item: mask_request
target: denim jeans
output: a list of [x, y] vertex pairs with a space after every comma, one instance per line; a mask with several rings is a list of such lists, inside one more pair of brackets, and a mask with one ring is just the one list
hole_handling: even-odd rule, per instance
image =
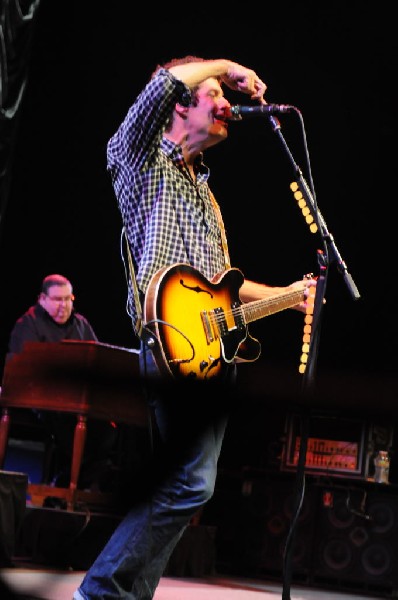
[[[127, 513], [85, 576], [73, 600], [109, 600], [113, 599], [136, 600], [151, 600], [172, 552], [193, 516], [213, 495], [220, 452], [227, 422], [227, 410], [214, 410], [214, 398], [205, 384], [207, 390], [181, 387], [165, 389], [165, 393], [159, 394], [159, 388], [147, 398], [155, 417], [162, 449], [156, 455], [163, 468], [154, 468], [153, 479], [155, 483], [152, 494], [143, 496]], [[157, 370], [151, 352], [144, 348], [140, 350], [141, 373], [156, 376]]]

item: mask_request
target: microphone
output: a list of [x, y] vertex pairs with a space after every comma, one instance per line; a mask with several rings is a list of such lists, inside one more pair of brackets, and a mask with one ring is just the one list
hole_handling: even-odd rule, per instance
[[294, 107], [290, 105], [278, 104], [264, 104], [266, 105], [250, 106], [245, 106], [237, 105], [231, 106], [229, 110], [226, 111], [226, 115], [227, 119], [232, 120], [242, 120], [242, 118], [260, 116], [267, 115], [271, 115], [283, 113], [287, 113], [294, 109]]

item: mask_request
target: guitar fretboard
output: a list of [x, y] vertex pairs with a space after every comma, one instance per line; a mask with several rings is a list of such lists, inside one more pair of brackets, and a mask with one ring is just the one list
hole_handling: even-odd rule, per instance
[[296, 305], [305, 300], [304, 290], [293, 290], [276, 296], [272, 296], [258, 301], [250, 302], [241, 306], [245, 318], [245, 322], [249, 323], [259, 319], [265, 316], [271, 315]]

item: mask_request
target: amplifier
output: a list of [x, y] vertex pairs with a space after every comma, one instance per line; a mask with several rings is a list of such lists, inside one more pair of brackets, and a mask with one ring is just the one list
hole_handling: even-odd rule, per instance
[[[306, 467], [310, 469], [320, 469], [337, 472], [342, 471], [356, 474], [361, 471], [360, 458], [360, 445], [356, 442], [352, 442], [331, 440], [314, 438], [309, 438], [307, 442]], [[299, 451], [301, 442], [301, 439], [298, 435], [295, 439], [295, 445], [292, 458], [287, 464], [291, 466], [298, 466]]]
[[[368, 426], [364, 420], [338, 417], [327, 416], [309, 416], [309, 421], [305, 470], [321, 475], [329, 475], [366, 478], [369, 460], [369, 437]], [[301, 440], [301, 421], [299, 415], [291, 414], [287, 416], [281, 465], [281, 470], [292, 470], [297, 467]]]

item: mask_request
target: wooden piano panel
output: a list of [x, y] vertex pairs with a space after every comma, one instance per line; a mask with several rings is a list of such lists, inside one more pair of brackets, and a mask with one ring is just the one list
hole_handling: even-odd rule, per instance
[[23, 352], [11, 358], [6, 365], [3, 378], [0, 405], [7, 407], [34, 408], [40, 410], [53, 410], [86, 414], [94, 418], [107, 419], [145, 426], [148, 420], [147, 408], [140, 378], [137, 352], [96, 342], [64, 341], [56, 343], [29, 342], [25, 344]]

